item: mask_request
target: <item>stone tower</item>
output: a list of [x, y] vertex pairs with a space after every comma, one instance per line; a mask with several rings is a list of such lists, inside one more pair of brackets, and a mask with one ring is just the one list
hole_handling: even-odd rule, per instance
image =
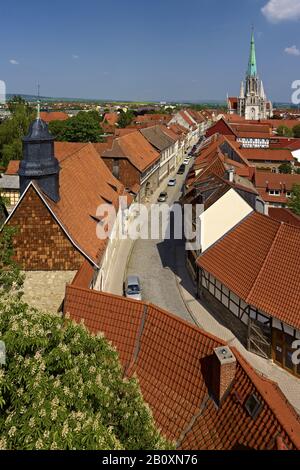
[[256, 52], [254, 36], [254, 32], [252, 30], [251, 38], [250, 53], [245, 83], [243, 80], [241, 87], [240, 94], [238, 101], [237, 111], [239, 115], [244, 117], [248, 120], [258, 120], [271, 118], [273, 114], [273, 110], [272, 103], [267, 100], [264, 90], [263, 82], [259, 78], [257, 69]]

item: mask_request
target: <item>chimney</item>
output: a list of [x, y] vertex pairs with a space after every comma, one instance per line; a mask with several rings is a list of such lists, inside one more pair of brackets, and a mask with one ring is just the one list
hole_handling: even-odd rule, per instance
[[232, 384], [234, 380], [236, 372], [236, 359], [232, 352], [228, 346], [225, 346], [214, 349], [213, 362], [213, 366], [212, 389], [213, 397], [218, 405], [220, 406], [230, 390]]
[[232, 167], [228, 169], [227, 172], [228, 181], [231, 183], [234, 183], [234, 179], [235, 171], [233, 167]]

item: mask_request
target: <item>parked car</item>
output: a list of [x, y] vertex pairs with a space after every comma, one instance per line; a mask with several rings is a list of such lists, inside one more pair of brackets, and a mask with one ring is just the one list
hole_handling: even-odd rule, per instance
[[166, 202], [168, 198], [168, 194], [166, 192], [162, 192], [159, 196], [158, 198], [158, 202], [161, 203]]
[[185, 173], [186, 167], [184, 164], [180, 166], [178, 171], [177, 174], [179, 175], [183, 175]]
[[124, 291], [126, 298], [128, 298], [140, 301], [142, 300], [142, 292], [141, 287], [140, 280], [138, 276], [132, 275], [133, 276], [128, 276], [128, 277], [124, 285]]
[[188, 165], [189, 163], [189, 158], [186, 158], [183, 162], [184, 165]]
[[171, 187], [175, 187], [176, 185], [176, 179], [170, 179], [168, 183], [168, 186]]

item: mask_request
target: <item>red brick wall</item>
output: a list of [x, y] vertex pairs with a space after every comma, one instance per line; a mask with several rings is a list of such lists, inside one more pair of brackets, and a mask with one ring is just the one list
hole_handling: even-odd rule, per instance
[[[141, 175], [139, 171], [131, 164], [129, 160], [120, 158], [119, 161], [119, 179], [124, 186], [129, 188], [130, 187], [131, 187], [135, 184], [140, 184], [140, 177]], [[111, 158], [103, 158], [103, 160], [112, 173], [113, 171], [113, 159]]]
[[18, 227], [18, 231], [14, 239], [14, 253], [16, 261], [21, 265], [23, 269], [30, 271], [46, 271], [55, 270], [59, 271], [74, 270], [78, 270], [85, 258], [73, 246], [33, 188], [31, 187], [27, 192], [25, 196], [9, 221], [7, 225]]

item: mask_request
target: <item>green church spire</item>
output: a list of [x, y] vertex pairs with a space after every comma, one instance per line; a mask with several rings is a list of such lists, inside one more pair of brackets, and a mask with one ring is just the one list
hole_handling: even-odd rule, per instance
[[250, 54], [248, 67], [247, 76], [250, 77], [255, 77], [257, 76], [257, 72], [256, 53], [254, 36], [254, 32], [252, 28], [251, 43]]

